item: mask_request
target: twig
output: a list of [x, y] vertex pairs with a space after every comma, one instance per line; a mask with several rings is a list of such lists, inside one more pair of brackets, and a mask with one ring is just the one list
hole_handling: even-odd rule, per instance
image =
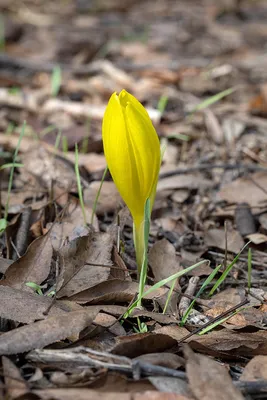
[[[154, 376], [172, 377], [186, 380], [186, 374], [185, 372], [148, 363], [138, 360], [132, 360], [128, 357], [115, 355], [110, 353], [97, 351], [81, 346], [71, 349], [62, 349], [58, 350], [54, 349], [38, 349], [32, 351], [26, 355], [26, 359], [32, 362], [55, 364], [63, 362], [73, 363], [80, 366], [96, 368], [105, 368], [109, 370], [123, 373], [132, 376], [136, 379], [139, 379], [143, 377]], [[253, 394], [265, 392], [267, 389], [267, 380], [259, 380], [255, 381], [234, 381], [233, 384], [239, 388], [244, 393], [249, 394]]]
[[227, 310], [216, 317], [212, 319], [208, 322], [204, 324], [200, 327], [190, 333], [178, 341], [178, 344], [183, 343], [184, 341], [198, 333], [215, 322], [227, 316], [241, 307], [250, 302], [249, 301], [248, 299], [244, 299], [243, 301], [232, 307], [228, 310]]
[[[208, 250], [208, 253], [215, 256], [219, 258], [223, 258], [226, 256], [218, 252], [210, 250]], [[262, 262], [254, 261], [252, 259], [252, 265], [256, 266], [260, 266], [264, 268], [267, 268], [267, 264]], [[247, 259], [245, 258], [239, 257], [239, 261], [246, 262], [247, 262]], [[266, 257], [266, 254], [265, 255]]]
[[267, 380], [246, 381], [245, 381], [239, 381], [233, 382], [235, 386], [236, 386], [244, 393], [249, 394], [253, 394], [262, 393], [267, 391]]
[[[189, 281], [188, 286], [185, 292], [186, 296], [183, 294], [179, 303], [179, 308], [178, 306], [180, 316], [183, 317], [187, 311], [189, 307], [192, 300], [191, 299], [192, 296], [194, 296], [198, 284], [200, 279], [199, 277], [191, 277]], [[188, 297], [189, 295], [190, 297], [190, 298]]]

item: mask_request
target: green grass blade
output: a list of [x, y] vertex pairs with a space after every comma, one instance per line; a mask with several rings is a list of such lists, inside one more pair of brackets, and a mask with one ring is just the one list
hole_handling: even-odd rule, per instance
[[[180, 277], [201, 265], [207, 262], [207, 260], [203, 260], [183, 270], [179, 271], [171, 276], [160, 281], [155, 284], [151, 287], [145, 292], [143, 294], [143, 298], [159, 288], [176, 279]], [[125, 314], [125, 315], [129, 315], [130, 313], [137, 305], [138, 300], [135, 300], [131, 305]], [[125, 317], [124, 315], [123, 319], [127, 318], [127, 316]]]
[[157, 107], [158, 111], [160, 111], [161, 114], [163, 114], [165, 110], [169, 99], [168, 96], [164, 95], [162, 95], [159, 100], [158, 103]]
[[237, 254], [233, 260], [225, 270], [222, 275], [217, 281], [214, 285], [209, 294], [209, 296], [213, 295], [213, 294], [215, 291], [221, 284], [225, 279], [235, 264], [238, 260], [240, 256], [243, 251], [250, 243], [250, 240], [248, 243], [247, 242], [238, 254]]
[[26, 282], [25, 285], [34, 289], [37, 294], [42, 296], [43, 294], [42, 290], [40, 286], [40, 285], [37, 284], [33, 282]]
[[202, 294], [206, 287], [213, 279], [219, 271], [221, 267], [221, 265], [218, 265], [211, 273], [206, 279], [203, 283], [201, 287], [197, 293], [194, 300], [192, 301], [187, 310], [181, 321], [180, 325], [183, 326], [185, 323], [195, 303], [197, 298]]
[[58, 66], [55, 66], [52, 72], [51, 83], [51, 93], [53, 97], [56, 97], [58, 94], [59, 93], [62, 81], [62, 74], [60, 66], [56, 65]]
[[87, 225], [85, 209], [84, 201], [83, 198], [81, 181], [79, 169], [79, 162], [78, 158], [79, 156], [77, 142], [75, 145], [75, 171], [77, 183], [78, 193], [81, 207], [84, 221], [85, 226]]
[[250, 292], [251, 286], [251, 282], [252, 266], [252, 250], [250, 247], [248, 250], [248, 292]]
[[108, 166], [106, 166], [102, 176], [101, 182], [98, 190], [94, 201], [92, 213], [91, 220], [91, 225], [93, 224], [95, 213], [96, 215], [96, 211], [97, 205], [102, 188], [106, 175], [108, 171]]
[[5, 23], [4, 16], [1, 12], [0, 17], [0, 51], [3, 52], [5, 51], [6, 44], [5, 37]]
[[199, 332], [199, 335], [203, 335], [203, 334], [207, 333], [219, 325], [223, 323], [235, 315], [244, 310], [250, 307], [243, 307], [233, 312], [229, 315], [220, 319], [221, 320], [216, 321]]
[[59, 130], [56, 137], [55, 144], [54, 146], [55, 150], [58, 150], [61, 138], [62, 133], [61, 130]]
[[167, 136], [167, 139], [175, 139], [188, 142], [190, 139], [191, 138], [187, 135], [183, 134], [171, 134]]
[[7, 168], [13, 168], [11, 167], [18, 168], [23, 167], [24, 165], [20, 163], [8, 163], [6, 164], [5, 164], [0, 167], [0, 171]]
[[223, 91], [216, 94], [217, 95], [212, 96], [200, 103], [195, 107], [191, 110], [191, 114], [192, 114], [198, 111], [202, 110], [219, 101], [223, 98], [233, 93], [236, 89], [237, 88], [230, 88]]
[[234, 315], [235, 314], [232, 314], [228, 316], [223, 318], [222, 319], [217, 321], [205, 328], [201, 331], [200, 330], [199, 335], [203, 335], [203, 334], [207, 333], [219, 325], [223, 323]]
[[163, 313], [164, 315], [166, 311], [168, 306], [171, 299], [172, 294], [175, 286], [175, 284], [177, 280], [175, 278], [172, 283], [169, 291], [168, 294], [165, 305], [164, 306]]
[[62, 136], [62, 150], [65, 155], [68, 153], [68, 138], [66, 136]]

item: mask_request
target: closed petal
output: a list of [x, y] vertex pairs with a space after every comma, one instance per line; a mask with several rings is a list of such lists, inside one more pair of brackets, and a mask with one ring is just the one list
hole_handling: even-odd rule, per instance
[[134, 219], [142, 217], [143, 211], [143, 206], [140, 201], [140, 182], [136, 163], [136, 159], [126, 125], [124, 112], [120, 104], [118, 96], [114, 93], [111, 97], [104, 116], [102, 129], [103, 133], [103, 140], [104, 152], [111, 175], [116, 186], [121, 196], [131, 212]]
[[[140, 192], [141, 197], [140, 200], [143, 204], [143, 208], [147, 198], [151, 197], [154, 193], [158, 178], [160, 163], [160, 146], [158, 136], [146, 111], [141, 104], [137, 107], [132, 103], [128, 103], [126, 110], [126, 124], [134, 153], [138, 177], [141, 183]], [[154, 199], [151, 199], [153, 204]]]

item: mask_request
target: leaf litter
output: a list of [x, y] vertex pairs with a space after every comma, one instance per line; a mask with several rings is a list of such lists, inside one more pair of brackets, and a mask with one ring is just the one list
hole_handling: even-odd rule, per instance
[[[8, 228], [0, 237], [1, 254], [0, 265], [0, 349], [2, 370], [1, 395], [11, 398], [70, 399], [162, 399], [250, 398], [255, 399], [266, 396], [267, 388], [266, 366], [267, 233], [266, 156], [266, 58], [263, 51], [266, 35], [263, 16], [267, 13], [265, 1], [195, 2], [144, 2], [72, 2], [34, 2], [26, 0], [22, 6], [11, 0], [0, 5], [1, 19], [0, 95], [1, 111], [0, 136], [1, 167], [12, 163], [22, 124], [26, 119], [26, 132], [21, 143], [17, 161], [24, 167], [16, 168], [10, 192], [8, 167], [1, 170], [1, 201], [3, 217], [7, 209]], [[145, 291], [149, 291], [154, 284], [203, 260], [203, 265], [151, 292], [143, 299], [142, 308], [136, 308], [127, 316], [128, 309], [136, 299], [138, 288], [131, 219], [109, 174], [105, 178], [97, 203], [95, 201], [106, 165], [102, 150], [101, 119], [110, 94], [123, 88], [130, 91], [145, 105], [155, 126], [165, 150], [152, 218], [149, 242], [149, 271]], [[80, 205], [75, 164], [75, 142], [79, 151], [79, 170], [85, 209]]]

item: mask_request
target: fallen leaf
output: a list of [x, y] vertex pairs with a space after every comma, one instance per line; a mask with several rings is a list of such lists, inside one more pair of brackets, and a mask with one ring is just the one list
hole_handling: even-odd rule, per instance
[[156, 242], [152, 247], [149, 252], [148, 260], [150, 265], [156, 282], [166, 278], [176, 273], [180, 270], [183, 270], [180, 266], [179, 260], [176, 255], [176, 251], [174, 246], [170, 242], [165, 239]]
[[157, 191], [159, 192], [163, 190], [170, 189], [188, 189], [211, 188], [213, 184], [212, 181], [205, 179], [201, 174], [197, 173], [195, 174], [176, 175], [166, 178], [160, 179], [157, 187]]
[[193, 400], [193, 398], [188, 384], [185, 380], [178, 378], [169, 377], [163, 376], [151, 376], [147, 379], [152, 383], [154, 387], [162, 393], [162, 392], [166, 392], [171, 396], [176, 395], [179, 400]]
[[10, 265], [5, 274], [5, 278], [0, 284], [27, 291], [32, 291], [32, 289], [25, 285], [28, 282], [33, 282], [39, 286], [49, 276], [53, 250], [51, 240], [51, 231], [48, 231], [48, 233], [34, 240], [30, 245], [24, 255], [12, 264]]
[[[106, 160], [103, 154], [99, 154], [91, 152], [87, 154], [84, 154], [80, 153], [79, 156], [79, 165], [80, 167], [84, 166], [89, 173], [99, 172], [100, 171], [104, 172], [106, 165]], [[67, 153], [67, 158], [74, 163], [75, 163], [75, 155], [72, 151]]]
[[175, 191], [174, 192], [171, 196], [172, 201], [176, 202], [177, 203], [183, 203], [189, 197], [190, 193], [190, 191], [186, 189], [179, 189]]
[[[223, 229], [211, 229], [206, 232], [204, 237], [205, 243], [207, 246], [211, 247], [215, 247], [220, 249], [225, 250], [226, 243], [225, 242], [225, 230]], [[238, 231], [232, 230], [231, 231], [227, 231], [227, 247], [228, 251], [235, 253], [237, 253], [241, 250], [244, 245], [244, 241], [242, 237], [239, 233]]]
[[101, 312], [99, 312], [94, 320], [94, 324], [104, 327], [108, 328], [114, 335], [118, 336], [122, 336], [126, 335], [126, 331], [125, 330], [118, 320], [115, 317], [105, 313]]
[[33, 393], [43, 400], [74, 400], [72, 399], [79, 400], [133, 400], [132, 393], [120, 393], [116, 392], [104, 393], [98, 391], [92, 390], [85, 388], [68, 388], [66, 391], [66, 388], [47, 388], [43, 390], [34, 390]]
[[[1, 300], [0, 305], [0, 317], [22, 323], [31, 323], [37, 320], [45, 319], [52, 316], [56, 316], [68, 312], [72, 311], [71, 305], [74, 305], [75, 303], [56, 301], [48, 297], [26, 292], [18, 289], [4, 286], [0, 286], [0, 296]], [[45, 314], [49, 307], [50, 309], [47, 317]], [[53, 301], [53, 306], [50, 308], [51, 304]], [[81, 307], [77, 305], [77, 307]]]
[[[112, 182], [104, 181], [101, 190], [98, 200], [96, 209], [96, 213], [102, 215], [105, 213], [113, 212], [119, 209], [124, 204], [120, 196], [114, 183]], [[84, 200], [85, 204], [92, 208], [100, 186], [101, 182], [99, 181], [95, 181], [90, 184], [89, 188], [84, 189]]]
[[226, 201], [230, 203], [248, 203], [252, 207], [259, 207], [266, 203], [267, 197], [265, 191], [261, 189], [267, 187], [267, 176], [264, 171], [260, 171], [249, 175], [249, 177], [245, 176], [237, 179], [230, 183], [223, 186], [220, 190], [218, 194], [219, 198]]
[[149, 353], [162, 352], [166, 351], [170, 349], [176, 345], [176, 341], [172, 338], [170, 336], [158, 333], [145, 333], [141, 334], [139, 333], [128, 336], [117, 337], [115, 346], [112, 348], [111, 353], [128, 357], [132, 358], [141, 355]]
[[81, 292], [108, 280], [110, 272], [109, 266], [112, 265], [111, 258], [113, 243], [109, 234], [107, 233], [99, 233], [91, 232], [86, 236], [81, 237], [68, 243], [59, 250], [64, 279], [61, 288], [57, 293], [57, 297], [69, 297]]
[[257, 245], [264, 243], [266, 243], [267, 241], [267, 235], [260, 233], [252, 233], [254, 234], [247, 235], [246, 238], [253, 243]]
[[28, 386], [27, 384], [22, 377], [20, 371], [16, 365], [8, 358], [4, 356], [3, 355], [2, 360], [3, 374], [5, 382], [6, 396], [7, 394], [9, 399], [14, 399], [21, 396], [25, 395], [28, 391]]
[[197, 400], [209, 400], [213, 399], [220, 400], [244, 400], [242, 393], [235, 387], [226, 369], [217, 362], [203, 355], [194, 353], [188, 345], [184, 345], [184, 352], [186, 359], [186, 370], [189, 382], [189, 386]]
[[[176, 255], [176, 251], [174, 246], [164, 238], [154, 244], [149, 253], [148, 260], [154, 276], [155, 278], [155, 282], [158, 282], [176, 273], [182, 269], [179, 263], [179, 260]], [[177, 307], [178, 292], [173, 291], [167, 310], [170, 314], [178, 315]], [[163, 309], [166, 303], [167, 299], [167, 294], [161, 299], [157, 300]], [[175, 289], [180, 288], [179, 282], [176, 279]], [[171, 287], [172, 282], [167, 285], [167, 286]]]
[[21, 172], [21, 175], [29, 173], [37, 178], [39, 182], [41, 182], [42, 186], [48, 189], [54, 184], [59, 187], [64, 189], [69, 190], [74, 187], [75, 189], [77, 186], [77, 182], [73, 164], [61, 157], [48, 151], [43, 145], [38, 145], [37, 147], [33, 147], [27, 152], [21, 154], [21, 159], [24, 166]]
[[218, 354], [222, 357], [227, 357], [227, 352], [230, 357], [238, 356], [249, 357], [255, 355], [267, 355], [267, 337], [266, 332], [260, 332], [262, 331], [245, 333], [241, 332], [236, 332], [224, 329], [219, 331], [212, 331], [207, 335], [195, 336], [189, 339], [190, 347], [197, 351], [213, 355]]
[[221, 124], [220, 124], [218, 119], [214, 113], [208, 108], [204, 109], [205, 123], [207, 128], [207, 132], [210, 139], [215, 143], [219, 145], [223, 143], [225, 139], [223, 130]]
[[162, 392], [150, 391], [146, 391], [143, 393], [136, 393], [134, 396], [133, 400], [192, 400], [192, 398], [174, 393], [170, 393], [168, 392], [166, 393]]
[[155, 329], [154, 333], [159, 333], [168, 335], [172, 338], [176, 340], [178, 342], [183, 339], [183, 338], [189, 334], [189, 332], [186, 328], [178, 326], [179, 325], [169, 325], [171, 326], [166, 326]]
[[73, 335], [80, 333], [84, 328], [88, 327], [96, 317], [97, 313], [91, 310], [90, 312], [84, 311], [75, 311], [62, 315], [50, 317], [45, 320], [40, 321], [29, 324], [4, 333], [0, 337], [0, 353], [4, 355], [11, 354], [23, 353], [36, 348], [42, 348], [57, 341], [65, 339]]
[[251, 359], [245, 367], [240, 378], [240, 380], [244, 381], [265, 380], [267, 379], [267, 356], [260, 355], [256, 356], [252, 359], [252, 361]]
[[182, 366], [184, 365], [184, 359], [175, 354], [166, 352], [162, 353], [157, 353], [143, 354], [135, 358], [134, 360], [143, 361], [141, 362], [149, 363], [153, 365], [156, 365], [168, 368], [177, 369]]
[[[136, 282], [119, 280], [117, 279], [112, 279], [101, 283], [87, 290], [81, 292], [69, 298], [69, 300], [78, 302], [79, 303], [87, 303], [96, 304], [101, 302], [104, 303], [123, 303], [131, 301], [138, 291], [138, 283]], [[168, 289], [164, 288], [160, 288], [145, 296], [145, 299], [156, 299], [164, 294]], [[145, 286], [145, 291], [149, 289], [149, 286]]]
[[5, 274], [5, 273], [9, 267], [13, 262], [13, 260], [8, 259], [1, 257], [0, 258], [0, 272], [1, 274]]

